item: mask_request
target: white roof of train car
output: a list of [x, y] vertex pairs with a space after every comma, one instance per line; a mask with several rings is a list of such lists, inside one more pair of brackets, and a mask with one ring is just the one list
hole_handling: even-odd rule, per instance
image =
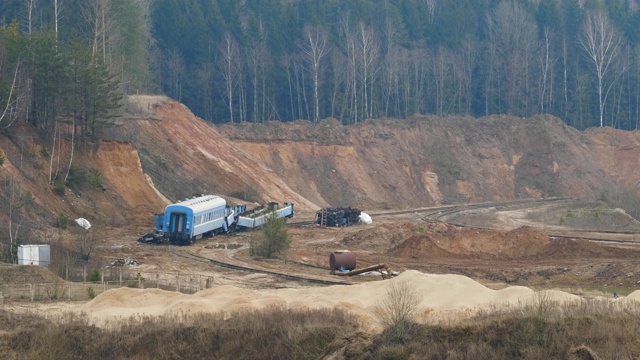
[[207, 209], [226, 206], [226, 202], [223, 198], [213, 195], [205, 195], [207, 196], [196, 197], [198, 198], [189, 199], [170, 205], [166, 208], [173, 206], [182, 206], [190, 208], [194, 213], [197, 213]]

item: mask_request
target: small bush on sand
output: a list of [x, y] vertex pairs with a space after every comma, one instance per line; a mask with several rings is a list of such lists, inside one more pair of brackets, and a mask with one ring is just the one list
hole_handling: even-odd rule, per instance
[[405, 337], [411, 328], [415, 323], [416, 312], [421, 300], [419, 295], [408, 283], [402, 282], [393, 282], [389, 288], [384, 298], [381, 299], [376, 310], [376, 316], [381, 325], [385, 328], [385, 332], [390, 335], [392, 341], [404, 341]]

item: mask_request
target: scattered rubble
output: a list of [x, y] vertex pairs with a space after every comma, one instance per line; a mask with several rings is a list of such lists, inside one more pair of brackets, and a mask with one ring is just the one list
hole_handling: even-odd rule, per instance
[[153, 233], [149, 233], [145, 235], [144, 235], [137, 240], [138, 242], [142, 243], [146, 243], [161, 244], [163, 239], [162, 237], [157, 234]]
[[115, 267], [130, 266], [136, 266], [140, 265], [140, 262], [130, 257], [126, 257], [124, 258], [116, 259], [107, 266], [107, 268]]

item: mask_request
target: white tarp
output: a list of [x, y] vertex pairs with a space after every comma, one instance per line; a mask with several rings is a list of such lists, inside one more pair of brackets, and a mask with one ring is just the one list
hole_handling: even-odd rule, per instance
[[372, 224], [372, 218], [367, 214], [363, 212], [361, 212], [360, 216], [359, 214], [360, 221], [361, 223], [368, 224]]
[[82, 227], [86, 230], [88, 230], [91, 226], [90, 222], [87, 219], [83, 218], [79, 218], [74, 221], [78, 224], [78, 225]]

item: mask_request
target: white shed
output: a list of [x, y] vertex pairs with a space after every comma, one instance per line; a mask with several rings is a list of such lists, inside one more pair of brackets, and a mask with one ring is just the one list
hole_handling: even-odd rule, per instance
[[18, 265], [35, 265], [49, 268], [50, 260], [50, 245], [20, 245], [18, 248]]

